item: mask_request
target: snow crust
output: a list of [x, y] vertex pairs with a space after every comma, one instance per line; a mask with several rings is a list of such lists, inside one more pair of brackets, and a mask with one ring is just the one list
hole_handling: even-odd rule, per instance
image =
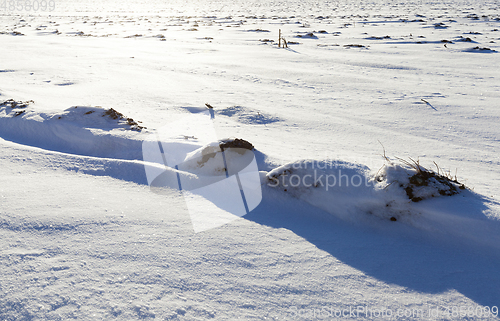
[[[499, 9], [497, 1], [457, 2], [312, 2], [308, 1], [125, 2], [57, 1], [55, 12], [0, 12], [0, 104], [5, 101], [29, 102], [26, 107], [0, 105], [0, 320], [136, 320], [337, 319], [333, 312], [355, 310], [357, 320], [379, 319], [371, 311], [409, 311], [409, 316], [381, 316], [386, 320], [498, 320], [491, 308], [500, 306], [500, 198], [499, 81]], [[151, 188], [148, 171], [179, 177], [196, 185], [201, 180], [223, 180], [225, 175], [219, 140], [234, 136], [252, 142], [262, 194], [260, 204], [250, 213], [229, 221], [212, 222], [214, 227], [197, 234], [190, 213], [210, 213], [220, 209], [214, 203], [188, 202], [183, 193], [160, 178]], [[178, 169], [144, 158], [143, 143], [167, 124], [201, 115], [209, 117], [214, 134], [203, 138], [196, 127], [158, 139], [164, 150], [176, 152]], [[426, 186], [412, 187], [413, 202], [407, 190], [416, 171], [393, 158], [416, 159], [427, 168], [434, 168], [434, 162], [468, 188], [452, 196], [441, 196], [442, 182], [432, 178]], [[290, 46], [278, 49], [278, 29]], [[245, 153], [227, 152], [228, 159], [239, 159]], [[111, 108], [124, 116], [115, 118], [105, 114]], [[473, 313], [452, 314], [461, 308]], [[190, 197], [207, 200], [194, 192]]]

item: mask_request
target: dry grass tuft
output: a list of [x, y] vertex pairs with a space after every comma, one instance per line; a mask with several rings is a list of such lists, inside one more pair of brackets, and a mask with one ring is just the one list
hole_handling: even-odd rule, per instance
[[[458, 181], [456, 173], [453, 176], [450, 171], [445, 171], [435, 162], [433, 162], [436, 167], [436, 171], [427, 168], [421, 165], [419, 159], [415, 160], [409, 156], [408, 160], [396, 156], [397, 161], [405, 167], [413, 170], [414, 174], [409, 177], [409, 183], [400, 185], [405, 191], [409, 199], [414, 202], [418, 202], [430, 197], [445, 196], [451, 196], [460, 193], [460, 190], [464, 190], [468, 187]], [[383, 148], [383, 157], [389, 165], [395, 164], [386, 156], [385, 147], [379, 142]], [[383, 167], [377, 172], [376, 177], [377, 177]], [[392, 185], [395, 182], [391, 182], [386, 188]]]

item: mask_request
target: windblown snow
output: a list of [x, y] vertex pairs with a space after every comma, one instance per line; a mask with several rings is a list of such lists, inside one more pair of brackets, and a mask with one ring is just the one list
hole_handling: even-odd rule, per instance
[[500, 7], [496, 1], [464, 2], [288, 2], [136, 2], [52, 1], [45, 11], [11, 8], [8, 1], [0, 16], [0, 320], [134, 320], [138, 319], [217, 320], [310, 320], [355, 318], [362, 320], [497, 320], [500, 301], [500, 179], [499, 80]]

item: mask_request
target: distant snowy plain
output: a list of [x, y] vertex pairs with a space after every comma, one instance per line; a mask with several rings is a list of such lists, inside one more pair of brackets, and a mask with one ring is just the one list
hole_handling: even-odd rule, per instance
[[[319, 320], [348, 319], [371, 320], [497, 320], [500, 303], [500, 42], [500, 5], [497, 1], [403, 2], [269, 1], [112, 2], [100, 1], [55, 1], [55, 11], [0, 10], [0, 100], [31, 101], [24, 110], [0, 105], [0, 320], [133, 320], [140, 319], [179, 320]], [[207, 102], [214, 107], [214, 125], [218, 138], [237, 137], [253, 143], [262, 180], [262, 203], [248, 215], [217, 228], [194, 234], [186, 202], [179, 191], [157, 194], [149, 189], [140, 147], [146, 137], [173, 120], [203, 111]], [[342, 170], [373, 178], [384, 175], [379, 188], [372, 190], [323, 189], [272, 187], [268, 179], [306, 160], [318, 164], [333, 161]], [[435, 162], [469, 188], [457, 195], [411, 202], [390, 178], [402, 175], [383, 158], [383, 151], [396, 164], [395, 157], [419, 159], [421, 165], [433, 169]], [[144, 130], [134, 132], [126, 122], [101, 116], [111, 108], [140, 123]], [[277, 48], [279, 28], [289, 44], [287, 48]], [[303, 177], [311, 172], [295, 172]]]

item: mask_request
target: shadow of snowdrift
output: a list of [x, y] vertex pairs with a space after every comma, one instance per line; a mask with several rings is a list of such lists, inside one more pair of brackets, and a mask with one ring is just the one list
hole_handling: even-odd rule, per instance
[[239, 106], [234, 106], [232, 107], [226, 108], [217, 112], [217, 114], [233, 118], [236, 118], [239, 122], [249, 124], [260, 124], [258, 125], [268, 124], [280, 121], [281, 119], [277, 117]]
[[[500, 276], [497, 269], [500, 264], [500, 221], [488, 218], [485, 214], [491, 201], [468, 191], [462, 196], [453, 196], [454, 202], [443, 202], [446, 198], [427, 200], [413, 206], [418, 210], [426, 211], [432, 215], [427, 228], [420, 228], [398, 222], [391, 222], [367, 215], [367, 220], [362, 223], [347, 222], [302, 201], [284, 194], [279, 190], [263, 185], [263, 200], [257, 208], [244, 218], [254, 222], [275, 228], [286, 228], [350, 266], [386, 283], [400, 285], [412, 291], [434, 294], [455, 290], [477, 303], [486, 306], [498, 306], [500, 302]], [[456, 210], [470, 214], [466, 216], [453, 215]]]

